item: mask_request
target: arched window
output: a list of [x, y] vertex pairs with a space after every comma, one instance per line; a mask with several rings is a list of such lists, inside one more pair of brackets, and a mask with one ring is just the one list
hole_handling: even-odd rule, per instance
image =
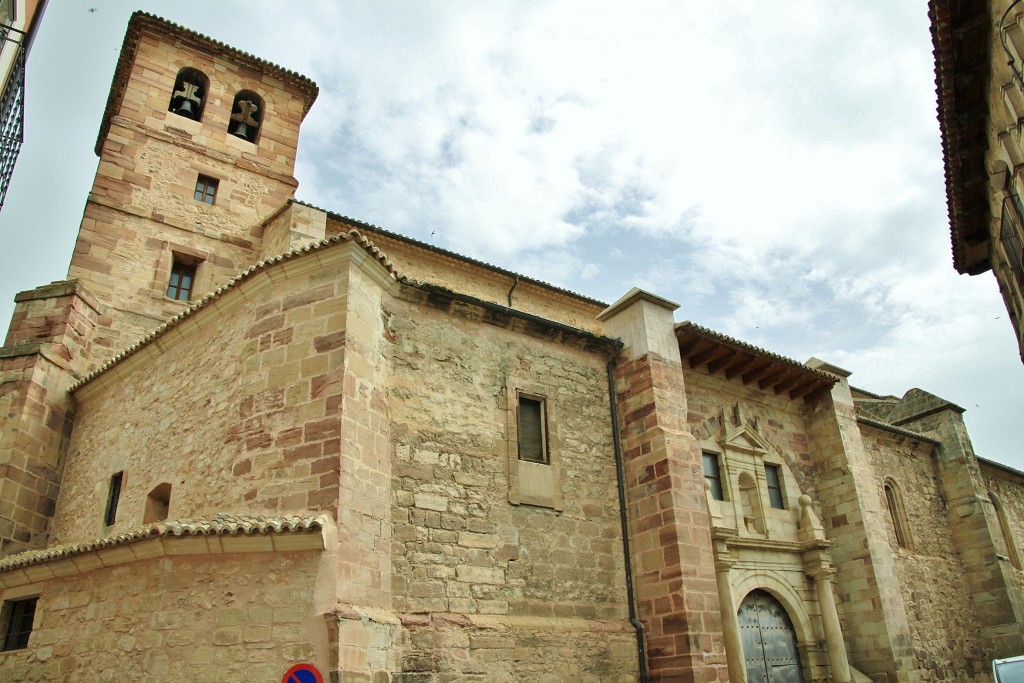
[[884, 492], [898, 546], [913, 550], [913, 542], [910, 532], [899, 488], [893, 480], [887, 479], [884, 485]]
[[171, 491], [171, 484], [167, 483], [162, 483], [157, 486], [148, 494], [143, 522], [147, 524], [166, 520], [168, 516]]
[[990, 492], [989, 496], [996, 514], [1002, 536], [1006, 547], [1007, 555], [1012, 565], [1016, 569], [1021, 569], [1020, 560], [1012, 536], [1009, 524], [1003, 508], [995, 494]]
[[258, 94], [249, 90], [241, 90], [235, 96], [232, 107], [228, 130], [230, 134], [249, 142], [256, 142], [263, 119], [264, 107], [264, 101]]
[[209, 80], [203, 72], [191, 67], [187, 67], [180, 70], [177, 75], [168, 108], [169, 112], [197, 121], [201, 120], [207, 97]]

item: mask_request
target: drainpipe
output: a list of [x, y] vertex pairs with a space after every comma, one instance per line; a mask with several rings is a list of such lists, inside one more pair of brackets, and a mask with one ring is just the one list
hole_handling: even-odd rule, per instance
[[512, 308], [512, 296], [513, 292], [519, 284], [520, 279], [520, 275], [515, 275], [515, 278], [511, 288], [508, 292], [507, 296], [508, 300], [508, 306]]
[[648, 682], [643, 626], [637, 618], [633, 584], [633, 577], [626, 503], [624, 467], [617, 410], [613, 361], [607, 364], [611, 420], [615, 458], [620, 519], [624, 559], [624, 564], [629, 616], [629, 620], [636, 632], [638, 665], [640, 683]]

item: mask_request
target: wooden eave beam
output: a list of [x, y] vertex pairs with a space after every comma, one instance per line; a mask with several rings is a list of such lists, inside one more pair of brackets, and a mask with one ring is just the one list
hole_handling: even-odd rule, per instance
[[706, 365], [709, 373], [713, 374], [728, 366], [733, 363], [738, 354], [735, 350], [724, 347], [724, 353], [718, 358]]
[[721, 348], [719, 344], [713, 343], [712, 346], [698, 353], [694, 354], [688, 358], [689, 363], [691, 368], [695, 368], [716, 357], [717, 354]]
[[700, 338], [694, 337], [690, 337], [686, 342], [680, 341], [679, 349], [681, 358], [687, 358], [695, 349], [700, 341]]
[[772, 365], [771, 361], [766, 361], [758, 365], [756, 365], [749, 371], [741, 376], [741, 381], [745, 384], [749, 384], [764, 376], [767, 371], [771, 369]]
[[725, 374], [726, 378], [731, 380], [737, 375], [749, 370], [751, 367], [757, 360], [757, 356], [748, 355], [737, 362], [729, 366], [725, 370]]
[[792, 388], [799, 383], [802, 378], [802, 374], [794, 372], [792, 374], [773, 386], [773, 390], [777, 395]]
[[798, 383], [790, 389], [789, 393], [790, 399], [796, 399], [806, 395], [813, 391], [820, 384], [824, 384], [823, 380], [816, 378], [807, 378], [803, 381]]
[[784, 377], [788, 374], [789, 370], [784, 368], [761, 378], [758, 383], [760, 389], [764, 390], [775, 385]]

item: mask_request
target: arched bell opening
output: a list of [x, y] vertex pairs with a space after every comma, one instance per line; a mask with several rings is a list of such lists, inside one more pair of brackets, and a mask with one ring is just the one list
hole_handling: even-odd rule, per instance
[[179, 71], [176, 78], [168, 108], [169, 112], [200, 122], [205, 106], [209, 85], [209, 80], [203, 72], [191, 67], [186, 67]]
[[262, 124], [264, 111], [264, 101], [258, 94], [250, 90], [241, 90], [236, 95], [233, 101], [228, 131], [231, 135], [253, 143], [257, 141], [259, 132]]

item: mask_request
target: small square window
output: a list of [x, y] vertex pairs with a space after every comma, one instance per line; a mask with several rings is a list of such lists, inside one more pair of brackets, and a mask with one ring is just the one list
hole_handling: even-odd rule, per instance
[[703, 463], [704, 475], [710, 486], [710, 491], [713, 499], [721, 501], [724, 500], [724, 495], [721, 478], [720, 464], [717, 454], [704, 452], [703, 455]]
[[5, 602], [3, 610], [3, 617], [4, 635], [2, 651], [9, 651], [23, 649], [27, 647], [33, 624], [38, 596], [35, 597]]
[[186, 301], [190, 300], [196, 275], [197, 268], [197, 264], [185, 261], [175, 256], [172, 267], [167, 289], [166, 296], [171, 299], [182, 301]]
[[540, 463], [548, 463], [545, 431], [544, 400], [519, 395], [519, 460]]
[[780, 465], [765, 463], [765, 472], [770, 503], [771, 507], [777, 509], [785, 509], [782, 492]]
[[194, 196], [196, 201], [211, 205], [215, 203], [216, 194], [219, 182], [217, 179], [202, 175], [198, 175]]

